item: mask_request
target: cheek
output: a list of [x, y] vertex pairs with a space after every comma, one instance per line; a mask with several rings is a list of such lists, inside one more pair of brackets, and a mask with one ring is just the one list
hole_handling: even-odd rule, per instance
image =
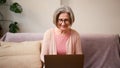
[[61, 25], [58, 23], [56, 23], [56, 26], [59, 27]]

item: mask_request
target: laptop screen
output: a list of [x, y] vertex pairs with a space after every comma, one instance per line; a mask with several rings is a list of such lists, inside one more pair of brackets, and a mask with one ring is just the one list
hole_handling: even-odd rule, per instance
[[83, 68], [84, 60], [84, 56], [82, 55], [46, 55], [44, 56], [45, 64], [45, 68]]

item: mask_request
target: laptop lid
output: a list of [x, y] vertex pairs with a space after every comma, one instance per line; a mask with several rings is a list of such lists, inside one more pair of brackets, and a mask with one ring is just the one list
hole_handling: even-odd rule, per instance
[[84, 58], [84, 56], [82, 55], [46, 55], [44, 56], [45, 64], [45, 68], [83, 68]]

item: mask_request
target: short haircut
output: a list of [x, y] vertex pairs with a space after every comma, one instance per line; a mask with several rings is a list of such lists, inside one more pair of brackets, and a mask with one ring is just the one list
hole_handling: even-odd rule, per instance
[[56, 26], [57, 24], [58, 18], [61, 13], [68, 13], [70, 18], [70, 24], [72, 25], [75, 19], [74, 16], [72, 9], [68, 6], [62, 6], [56, 10], [53, 16], [53, 22]]

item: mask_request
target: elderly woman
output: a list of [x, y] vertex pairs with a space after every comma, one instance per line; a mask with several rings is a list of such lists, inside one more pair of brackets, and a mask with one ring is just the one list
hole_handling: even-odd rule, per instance
[[71, 27], [74, 21], [74, 16], [73, 12], [70, 7], [66, 6], [63, 6], [59, 8], [59, 10], [58, 8], [54, 14], [53, 19], [53, 23], [54, 23], [56, 27], [48, 30], [45, 32], [42, 46], [41, 55], [41, 59], [44, 63], [44, 55], [59, 55], [74, 54], [82, 54], [82, 50], [81, 45], [79, 33], [72, 29]]

